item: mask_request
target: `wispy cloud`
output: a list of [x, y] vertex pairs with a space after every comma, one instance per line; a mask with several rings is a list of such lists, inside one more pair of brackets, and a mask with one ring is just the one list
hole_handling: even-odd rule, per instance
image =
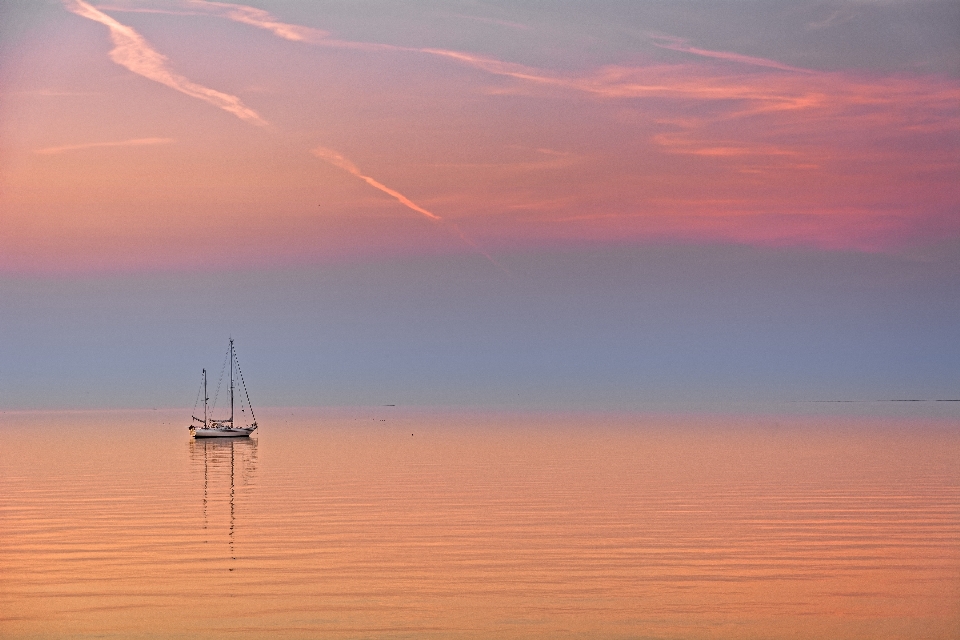
[[771, 145], [746, 145], [742, 140], [738, 141], [731, 140], [719, 141], [705, 147], [701, 141], [691, 136], [689, 132], [685, 134], [671, 134], [663, 133], [653, 136], [653, 141], [670, 153], [726, 158], [752, 156], [757, 157], [786, 156], [790, 157], [798, 155], [798, 151]]
[[[243, 5], [205, 0], [181, 0], [180, 4], [185, 10], [154, 9], [150, 11], [158, 13], [208, 15], [223, 18], [266, 30], [285, 40], [334, 48], [370, 51], [416, 51], [416, 49], [385, 44], [347, 41], [331, 38], [329, 32], [323, 30], [296, 24], [280, 22], [267, 11]], [[143, 11], [144, 9], [119, 6], [110, 8], [119, 11]]]
[[[417, 53], [444, 58], [494, 75], [512, 78], [536, 86], [581, 92], [608, 98], [675, 97], [714, 100], [745, 100], [763, 102], [766, 109], [788, 109], [809, 106], [810, 95], [797, 95], [772, 91], [761, 83], [714, 76], [688, 74], [682, 64], [638, 67], [608, 66], [589, 76], [564, 76], [533, 67], [461, 51], [436, 48], [417, 48], [375, 43], [353, 42], [329, 38], [329, 32], [279, 21], [267, 11], [227, 3], [204, 0], [185, 0], [185, 5], [205, 14], [214, 15], [267, 30], [284, 39], [328, 47], [375, 51], [388, 51]], [[658, 46], [708, 57], [728, 60], [750, 65], [809, 74], [813, 71], [788, 66], [775, 61], [732, 53], [711, 51], [688, 46], [682, 39], [664, 35], [654, 35]]]
[[119, 141], [97, 142], [85, 143], [52, 147], [35, 150], [34, 153], [41, 155], [56, 155], [66, 152], [93, 148], [143, 146], [169, 144], [176, 141], [170, 138], [155, 138], [142, 138], [130, 139]]
[[386, 44], [357, 42], [338, 40], [330, 37], [330, 33], [324, 30], [279, 21], [267, 11], [244, 5], [203, 0], [181, 0], [171, 5], [178, 8], [152, 8], [120, 4], [98, 5], [101, 10], [132, 13], [148, 13], [172, 15], [207, 15], [226, 19], [269, 31], [276, 36], [286, 40], [335, 48], [375, 51], [416, 51], [413, 49]]
[[66, 97], [85, 96], [98, 95], [98, 92], [86, 91], [72, 91], [48, 89], [36, 89], [31, 90], [8, 92], [0, 92], [0, 95], [19, 96], [57, 97]]
[[648, 34], [654, 45], [660, 48], [697, 55], [699, 56], [729, 61], [749, 65], [802, 73], [813, 73], [812, 70], [795, 67], [772, 60], [763, 58], [748, 56], [732, 52], [718, 51], [703, 49], [688, 45], [686, 39], [662, 34]]
[[237, 4], [198, 0], [187, 0], [186, 5], [199, 11], [225, 17], [231, 20], [267, 30], [284, 39], [301, 42], [316, 42], [329, 36], [328, 32], [321, 30], [277, 21], [270, 13], [264, 10]]
[[62, 0], [66, 9], [79, 16], [101, 23], [109, 29], [114, 48], [110, 52], [111, 60], [137, 74], [214, 105], [249, 123], [262, 127], [268, 124], [256, 112], [248, 107], [237, 97], [192, 82], [186, 78], [172, 71], [168, 66], [166, 57], [154, 50], [144, 38], [133, 29], [115, 20], [82, 0]]
[[955, 99], [956, 87], [940, 85], [927, 87], [923, 84], [895, 78], [871, 82], [856, 81], [841, 74], [821, 72], [787, 65], [778, 61], [731, 52], [710, 50], [692, 46], [683, 38], [657, 33], [648, 34], [656, 46], [711, 59], [723, 60], [761, 68], [792, 72], [787, 74], [723, 74], [702, 65], [672, 64], [635, 66], [609, 65], [585, 75], [571, 76], [467, 52], [436, 48], [417, 48], [375, 43], [355, 42], [333, 39], [327, 31], [279, 21], [267, 11], [231, 3], [206, 0], [181, 0], [179, 5], [201, 13], [218, 16], [267, 30], [283, 39], [328, 47], [375, 51], [411, 52], [440, 57], [499, 76], [516, 79], [532, 88], [555, 89], [584, 93], [608, 99], [673, 98], [699, 101], [739, 103], [737, 110], [726, 115], [741, 116], [765, 113], [824, 109], [833, 112], [846, 108], [867, 108], [911, 104], [911, 100], [941, 102]]
[[851, 21], [857, 17], [857, 12], [850, 8], [845, 8], [841, 10], [835, 10], [828, 16], [821, 20], [808, 23], [807, 28], [813, 30], [828, 29]]
[[458, 13], [452, 13], [451, 15], [461, 18], [477, 22], [505, 27], [512, 29], [527, 31], [531, 31], [532, 27], [524, 24], [508, 21], [490, 18], [476, 16]]
[[[540, 69], [465, 52], [445, 49], [407, 47], [377, 43], [352, 42], [331, 38], [327, 31], [279, 21], [267, 11], [229, 3], [204, 0], [184, 0], [184, 5], [206, 14], [213, 15], [267, 30], [284, 39], [329, 47], [368, 50], [416, 52], [446, 58], [493, 74], [530, 82], [617, 97], [629, 97], [642, 94], [649, 95], [668, 92], [689, 91], [694, 87], [679, 87], [661, 84], [641, 86], [634, 83], [619, 89], [579, 78], [559, 76]], [[709, 58], [720, 59], [749, 65], [808, 74], [815, 73], [811, 70], [791, 66], [772, 60], [729, 52], [707, 50], [688, 45], [685, 39], [663, 34], [648, 34], [656, 46]], [[525, 26], [506, 23], [511, 26]]]
[[[545, 148], [538, 148], [533, 151], [541, 157], [547, 157], [544, 159], [489, 162], [446, 162], [430, 163], [425, 166], [446, 168], [485, 169], [508, 172], [515, 174], [519, 172], [529, 172], [565, 168], [576, 164], [581, 160], [576, 154]], [[518, 146], [513, 146], [519, 150], [524, 151]]]

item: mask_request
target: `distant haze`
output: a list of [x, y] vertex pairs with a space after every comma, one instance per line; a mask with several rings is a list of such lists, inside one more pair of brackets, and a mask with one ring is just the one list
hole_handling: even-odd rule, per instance
[[960, 397], [956, 251], [926, 258], [727, 247], [643, 246], [501, 255], [509, 276], [477, 256], [454, 256], [257, 272], [139, 274], [81, 278], [7, 277], [0, 288], [0, 312], [4, 322], [0, 375], [2, 408], [61, 407], [163, 407], [192, 405], [203, 366], [209, 370], [212, 395], [231, 334], [255, 405], [470, 404], [546, 408], [638, 409], [666, 402]]

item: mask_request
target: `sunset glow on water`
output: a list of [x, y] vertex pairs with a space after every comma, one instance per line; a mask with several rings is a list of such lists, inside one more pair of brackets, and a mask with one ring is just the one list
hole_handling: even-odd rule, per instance
[[820, 417], [476, 415], [380, 409], [329, 412], [269, 411], [255, 438], [193, 441], [171, 412], [4, 414], [3, 428], [0, 569], [0, 636], [21, 638], [91, 637], [590, 638], [953, 638], [960, 627], [960, 436], [941, 419]]

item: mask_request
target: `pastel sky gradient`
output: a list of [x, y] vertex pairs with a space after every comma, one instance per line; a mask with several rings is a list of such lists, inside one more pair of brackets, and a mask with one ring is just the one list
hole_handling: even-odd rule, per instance
[[[512, 401], [514, 385], [527, 388], [535, 401], [582, 396], [615, 405], [626, 398], [697, 394], [797, 397], [830, 393], [947, 395], [959, 386], [957, 310], [960, 232], [960, 5], [953, 1], [503, 1], [209, 2], [204, 0], [14, 1], [3, 4], [0, 30], [0, 295], [8, 407], [39, 406], [42, 386], [102, 377], [137, 360], [135, 342], [98, 357], [108, 330], [94, 319], [120, 295], [123, 321], [109, 335], [148, 329], [135, 309], [167, 299], [149, 342], [173, 356], [144, 386], [173, 384], [192, 347], [177, 351], [176, 316], [192, 305], [210, 340], [242, 328], [263, 371], [296, 370], [320, 384], [311, 356], [331, 358], [321, 377], [340, 391], [315, 398], [312, 383], [286, 395], [269, 383], [276, 403], [377, 402], [384, 394], [417, 402]], [[197, 282], [218, 287], [236, 277], [249, 284], [241, 298], [260, 310], [228, 323], [202, 303]], [[342, 320], [337, 356], [319, 348], [317, 313]], [[124, 404], [104, 391], [64, 395], [63, 406]], [[399, 352], [388, 365], [363, 369], [373, 343]], [[67, 342], [64, 311], [89, 330]], [[727, 363], [711, 369], [701, 352], [722, 350]], [[285, 318], [281, 334], [269, 329], [276, 313]], [[158, 402], [176, 405], [177, 387]], [[143, 405], [154, 396], [127, 389]], [[555, 336], [521, 357], [522, 347]], [[75, 299], [84, 286], [100, 293]], [[36, 372], [59, 368], [63, 379]]]

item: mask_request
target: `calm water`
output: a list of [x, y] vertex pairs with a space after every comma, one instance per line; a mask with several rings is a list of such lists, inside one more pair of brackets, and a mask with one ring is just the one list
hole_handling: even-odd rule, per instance
[[0, 638], [960, 638], [960, 421], [941, 418], [593, 416], [418, 414], [383, 408], [334, 412], [262, 411], [260, 433], [250, 440], [192, 441], [182, 415], [164, 412], [0, 413]]

